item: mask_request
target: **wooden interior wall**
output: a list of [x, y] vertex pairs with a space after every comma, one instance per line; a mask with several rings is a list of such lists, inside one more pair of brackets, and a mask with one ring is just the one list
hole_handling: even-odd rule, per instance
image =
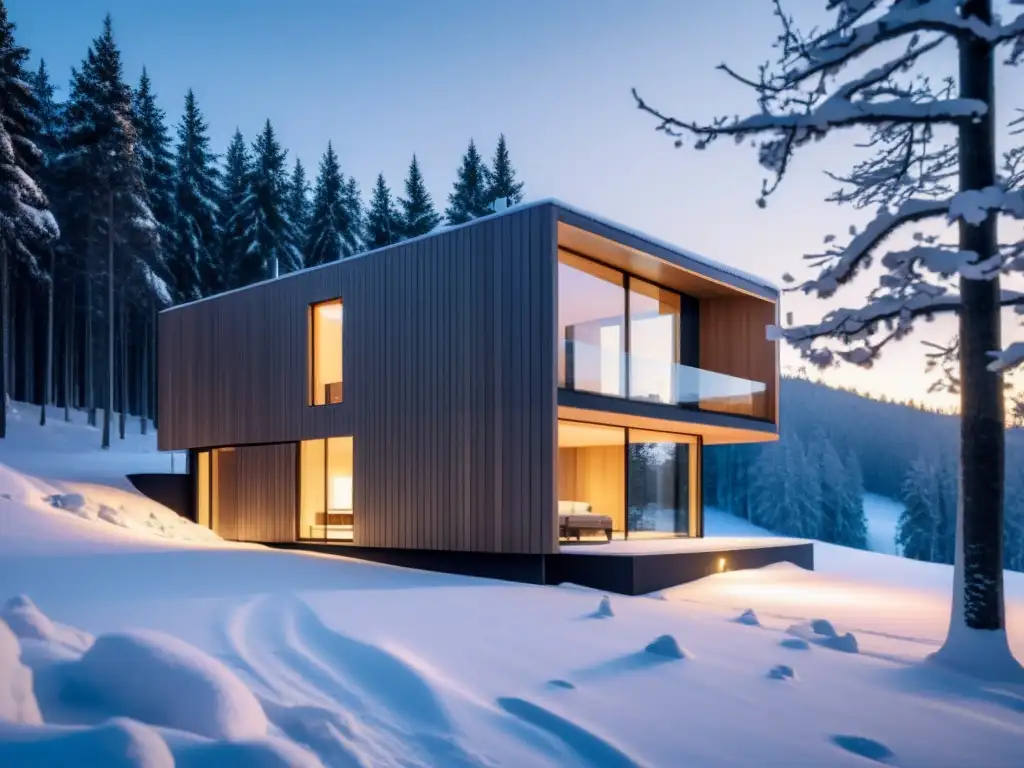
[[218, 518], [215, 531], [225, 539], [244, 541], [271, 542], [293, 541], [295, 537], [296, 515], [296, 457], [294, 444], [246, 446], [227, 451], [217, 451], [217, 488]]
[[[767, 414], [768, 420], [777, 423], [778, 403], [778, 343], [767, 340], [766, 327], [777, 322], [775, 304], [758, 298], [745, 296], [733, 296], [701, 299], [699, 303], [700, 325], [699, 359], [701, 368], [708, 370], [766, 384], [765, 394], [755, 402], [755, 407]], [[737, 402], [735, 411], [742, 413], [748, 409], [746, 402]]]
[[593, 512], [609, 516], [612, 520], [614, 531], [625, 531], [625, 459], [623, 446], [591, 446], [571, 448], [558, 448], [559, 474], [559, 499], [567, 501], [584, 501], [591, 504]]
[[[470, 224], [160, 314], [159, 445], [163, 450], [289, 442], [333, 436], [353, 436], [356, 545], [492, 552], [541, 553], [556, 552], [555, 502], [556, 386], [555, 374], [556, 208], [542, 204]], [[307, 323], [309, 304], [341, 297], [344, 311], [344, 402], [334, 405], [309, 407]], [[265, 530], [279, 530], [270, 520]]]

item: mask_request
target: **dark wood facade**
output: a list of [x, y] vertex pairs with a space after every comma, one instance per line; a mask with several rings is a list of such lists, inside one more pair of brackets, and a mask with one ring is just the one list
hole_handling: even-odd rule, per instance
[[[543, 554], [557, 552], [557, 421], [560, 407], [603, 410], [629, 420], [669, 420], [675, 431], [717, 437], [719, 442], [774, 438], [777, 408], [769, 425], [727, 415], [677, 411], [643, 402], [601, 403], [607, 398], [557, 390], [557, 249], [563, 238], [583, 254], [687, 290], [697, 301], [701, 332], [691, 339], [702, 367], [769, 383], [771, 399], [777, 397], [777, 349], [764, 339], [763, 325], [774, 318], [776, 292], [551, 202], [542, 202], [346, 260], [297, 273], [163, 312], [159, 319], [159, 448], [166, 450], [234, 448], [213, 453], [214, 526], [225, 538], [285, 543], [298, 537], [298, 442], [337, 436], [353, 437], [353, 495], [356, 500], [354, 546], [492, 553]], [[344, 308], [343, 402], [331, 405], [309, 406], [309, 306], [340, 297]], [[710, 312], [746, 338], [737, 350], [716, 352], [718, 344], [735, 345], [733, 340], [703, 329]]]
[[[557, 546], [553, 517], [556, 413], [555, 342], [556, 211], [552, 205], [535, 206], [165, 312], [160, 317], [160, 448], [165, 450], [286, 443], [338, 435], [354, 436], [354, 495], [358, 500], [357, 545], [495, 552], [550, 552]], [[341, 297], [345, 315], [343, 403], [313, 407], [308, 404], [308, 306]], [[244, 514], [273, 518], [249, 525], [222, 516], [217, 527], [227, 538], [280, 540], [282, 519], [291, 517], [290, 536], [295, 537], [295, 494], [290, 503], [277, 493], [277, 509], [260, 504]], [[278, 459], [294, 473], [294, 453]]]

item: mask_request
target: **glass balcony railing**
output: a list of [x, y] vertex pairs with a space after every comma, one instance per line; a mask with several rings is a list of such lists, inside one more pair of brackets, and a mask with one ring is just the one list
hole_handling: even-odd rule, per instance
[[562, 339], [559, 350], [559, 387], [579, 391], [669, 405], [694, 407], [703, 410], [767, 419], [769, 415], [766, 384], [662, 360], [624, 354], [618, 349]]

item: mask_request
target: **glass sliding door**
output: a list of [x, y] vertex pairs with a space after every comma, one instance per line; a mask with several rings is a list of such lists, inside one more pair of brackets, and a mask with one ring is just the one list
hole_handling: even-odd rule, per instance
[[301, 539], [344, 541], [352, 541], [354, 537], [353, 461], [353, 437], [337, 437], [328, 439], [301, 441], [300, 446], [299, 469], [299, 535]]
[[636, 278], [631, 277], [628, 282], [629, 332], [629, 398], [675, 405], [677, 401], [675, 377], [680, 359], [681, 344], [680, 339], [681, 298], [679, 294]]
[[622, 535], [625, 531], [625, 466], [626, 444], [624, 428], [611, 426], [558, 420], [558, 511], [558, 526], [561, 539], [594, 538], [607, 540], [609, 531]]
[[560, 249], [559, 254], [558, 277], [559, 386], [606, 395], [625, 396], [626, 295], [624, 277], [621, 272]]
[[634, 429], [628, 429], [627, 489], [627, 538], [695, 535], [697, 529], [698, 510], [697, 443], [694, 437]]

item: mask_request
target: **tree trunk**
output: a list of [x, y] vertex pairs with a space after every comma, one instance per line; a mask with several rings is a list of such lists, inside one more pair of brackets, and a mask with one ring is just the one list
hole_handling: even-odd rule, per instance
[[53, 391], [53, 359], [54, 337], [54, 304], [55, 282], [55, 250], [51, 245], [50, 250], [50, 265], [47, 298], [47, 317], [45, 369], [44, 388], [40, 413], [40, 425], [44, 427], [46, 423], [47, 407], [51, 404]]
[[74, 390], [74, 377], [73, 373], [74, 367], [75, 329], [74, 321], [76, 308], [75, 303], [76, 284], [73, 278], [70, 282], [71, 296], [67, 312], [67, 319], [66, 340], [64, 352], [64, 417], [66, 422], [71, 422], [71, 406]]
[[23, 325], [21, 337], [22, 351], [22, 367], [23, 401], [29, 403], [36, 402], [35, 349], [35, 330], [34, 325], [35, 315], [32, 298], [32, 287], [27, 279], [21, 281], [22, 285], [22, 309]]
[[139, 393], [140, 401], [139, 405], [141, 434], [145, 435], [148, 433], [149, 405], [148, 391], [149, 385], [148, 357], [149, 353], [149, 319], [147, 314], [143, 320], [143, 332], [140, 336], [140, 372]]
[[7, 356], [9, 331], [8, 294], [8, 249], [5, 241], [0, 237], [0, 323], [2, 323], [2, 340], [0, 340], [0, 438], [6, 438], [7, 414], [7, 373], [8, 363]]
[[[977, 674], [1009, 676], [1016, 665], [1007, 643], [1004, 626], [1003, 565], [1003, 523], [1005, 424], [1001, 376], [988, 370], [989, 353], [1000, 349], [1000, 280], [959, 279], [962, 302], [959, 318], [961, 405], [960, 475], [954, 572], [953, 608], [949, 632], [936, 658]], [[961, 124], [959, 140], [960, 191], [979, 190], [996, 184], [995, 114], [993, 45], [967, 36], [959, 42], [959, 77], [961, 98], [985, 101], [989, 110], [979, 119]], [[980, 226], [959, 223], [959, 249], [976, 253], [980, 262], [991, 258], [998, 249], [996, 215], [990, 214]], [[986, 24], [992, 20], [992, 0], [969, 0], [962, 11], [965, 19], [973, 15]]]
[[126, 311], [125, 290], [123, 284], [120, 290], [120, 401], [119, 426], [119, 439], [125, 440], [127, 414], [129, 407], [128, 364], [128, 353]]
[[87, 421], [90, 426], [97, 426], [97, 412], [95, 398], [94, 341], [93, 336], [94, 309], [93, 298], [94, 289], [93, 280], [96, 259], [95, 255], [94, 232], [95, 218], [90, 215], [87, 243], [87, 266], [85, 275], [86, 289], [86, 305], [84, 335], [84, 350], [85, 354], [84, 367], [84, 404], [88, 412]]
[[114, 198], [112, 190], [108, 192], [107, 221], [107, 348], [105, 367], [104, 411], [101, 448], [110, 449], [112, 415], [114, 402], [115, 342], [114, 256]]
[[152, 307], [151, 336], [149, 366], [150, 370], [151, 418], [154, 429], [159, 429], [158, 423], [159, 389], [157, 383], [157, 377], [159, 376], [158, 365], [158, 356], [159, 352], [158, 348], [159, 338], [157, 330], [158, 321], [155, 303]]

